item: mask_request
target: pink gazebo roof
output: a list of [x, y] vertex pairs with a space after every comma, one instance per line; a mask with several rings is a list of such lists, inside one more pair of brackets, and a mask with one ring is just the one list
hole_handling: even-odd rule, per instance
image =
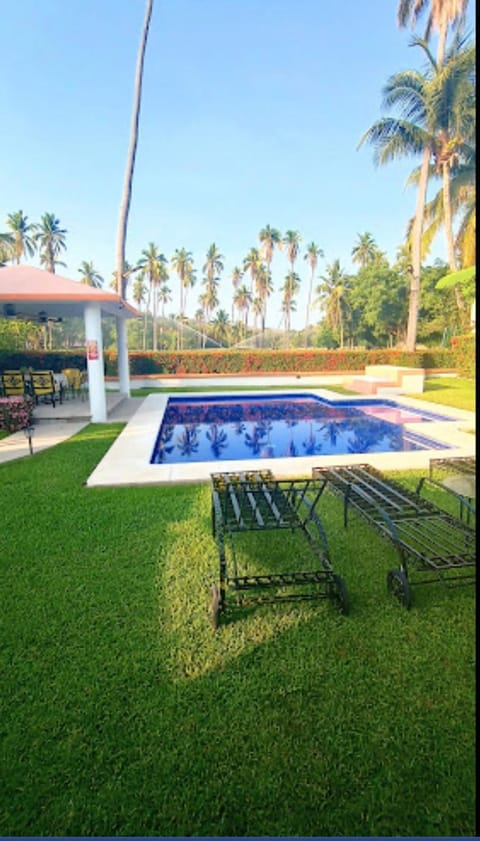
[[0, 268], [0, 317], [20, 317], [37, 316], [39, 311], [46, 312], [49, 317], [83, 316], [85, 304], [98, 303], [103, 311], [110, 315], [132, 318], [140, 318], [140, 313], [115, 293], [92, 287], [47, 271], [23, 264]]

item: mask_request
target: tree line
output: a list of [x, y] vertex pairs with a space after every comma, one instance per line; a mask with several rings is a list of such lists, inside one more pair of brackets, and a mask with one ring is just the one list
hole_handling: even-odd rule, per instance
[[[337, 259], [328, 264], [323, 275], [317, 276], [318, 263], [325, 256], [318, 243], [310, 242], [301, 255], [301, 234], [295, 230], [281, 231], [267, 224], [259, 233], [258, 242], [231, 271], [231, 312], [219, 308], [219, 285], [224, 282], [225, 257], [214, 242], [209, 246], [202, 267], [195, 267], [192, 253], [182, 246], [168, 259], [152, 241], [133, 266], [124, 260], [121, 278], [117, 267], [109, 284], [144, 311], [143, 344], [145, 348], [151, 322], [151, 349], [159, 348], [158, 322], [172, 298], [171, 278], [177, 276], [180, 304], [176, 317], [181, 324], [191, 320], [205, 333], [212, 330], [235, 339], [259, 331], [265, 344], [267, 306], [273, 291], [272, 262], [275, 251], [284, 251], [287, 270], [280, 285], [282, 326], [286, 336], [291, 336], [291, 316], [296, 309], [301, 280], [297, 265], [301, 256], [308, 266], [308, 288], [304, 333], [310, 330], [313, 308], [319, 309], [319, 328], [340, 346], [367, 335], [376, 342], [380, 325], [391, 341], [405, 341], [408, 350], [415, 348], [419, 318], [425, 315], [420, 296], [422, 278], [432, 273], [421, 266], [438, 231], [444, 230], [448, 263], [442, 274], [470, 267], [475, 264], [475, 179], [476, 167], [475, 126], [475, 48], [463, 34], [468, 0], [442, 0], [420, 3], [416, 0], [398, 0], [397, 24], [417, 26], [423, 14], [428, 13], [424, 37], [413, 36], [411, 46], [421, 50], [427, 62], [424, 71], [408, 70], [391, 75], [383, 87], [383, 108], [392, 113], [375, 122], [361, 137], [358, 145], [371, 144], [376, 164], [383, 165], [401, 157], [421, 158], [421, 164], [411, 172], [409, 183], [417, 185], [417, 204], [396, 263], [391, 267], [368, 231], [359, 235], [351, 257], [361, 268], [356, 276], [347, 276]], [[42, 266], [54, 272], [66, 247], [66, 233], [53, 213], [44, 213], [39, 224], [31, 224], [21, 210], [7, 216], [7, 231], [0, 235], [0, 260], [17, 262], [38, 252]], [[475, 292], [470, 274], [467, 286], [456, 282], [453, 287], [454, 311], [442, 301], [443, 312], [449, 315], [451, 329], [468, 325], [468, 304]], [[139, 116], [141, 76], [137, 68], [136, 98], [124, 199], [131, 189]], [[78, 269], [81, 281], [98, 287], [106, 283], [90, 261], [84, 261]], [[201, 268], [199, 303], [193, 320], [186, 317], [187, 301]], [[139, 58], [143, 60], [152, 6], [149, 0]], [[427, 185], [440, 180], [438, 192], [427, 202]], [[436, 57], [430, 49], [430, 36], [435, 31], [439, 34]], [[121, 214], [124, 238], [128, 211]]]

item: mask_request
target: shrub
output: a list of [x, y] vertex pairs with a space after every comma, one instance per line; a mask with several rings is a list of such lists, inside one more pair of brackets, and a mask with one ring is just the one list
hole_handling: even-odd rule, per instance
[[32, 417], [34, 402], [30, 396], [20, 396], [0, 397], [0, 429], [4, 429], [10, 433], [19, 431], [30, 425]]
[[[367, 364], [387, 364], [423, 368], [450, 368], [455, 366], [452, 349], [428, 349], [414, 353], [392, 349], [344, 349], [261, 350], [213, 349], [182, 351], [129, 351], [131, 375], [194, 374], [311, 373], [362, 372]], [[0, 350], [0, 370], [30, 368], [60, 371], [64, 368], [75, 367], [83, 370], [85, 366], [85, 354], [84, 350], [72, 351], [18, 351], [8, 352]], [[116, 351], [107, 350], [103, 352], [106, 376], [116, 376], [118, 371]]]
[[454, 360], [454, 365], [460, 375], [467, 378], [473, 379], [475, 376], [475, 336], [470, 334], [453, 337], [451, 341], [452, 349], [452, 353]]

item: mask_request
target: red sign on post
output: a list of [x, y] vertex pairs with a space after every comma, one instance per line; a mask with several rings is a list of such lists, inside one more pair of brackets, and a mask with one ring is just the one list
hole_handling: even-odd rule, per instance
[[87, 345], [87, 359], [91, 361], [92, 360], [99, 360], [98, 343], [96, 340], [87, 340], [86, 347]]

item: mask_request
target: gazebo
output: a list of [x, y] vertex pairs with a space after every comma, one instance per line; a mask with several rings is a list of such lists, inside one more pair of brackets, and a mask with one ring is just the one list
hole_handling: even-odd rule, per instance
[[140, 314], [118, 295], [74, 281], [53, 273], [25, 265], [0, 267], [0, 317], [46, 322], [49, 318], [60, 319], [79, 315], [84, 317], [91, 422], [106, 422], [107, 416], [104, 373], [103, 346], [101, 324], [102, 312], [116, 318], [119, 392], [128, 398], [130, 391], [130, 385], [126, 325], [126, 318], [138, 318]]

